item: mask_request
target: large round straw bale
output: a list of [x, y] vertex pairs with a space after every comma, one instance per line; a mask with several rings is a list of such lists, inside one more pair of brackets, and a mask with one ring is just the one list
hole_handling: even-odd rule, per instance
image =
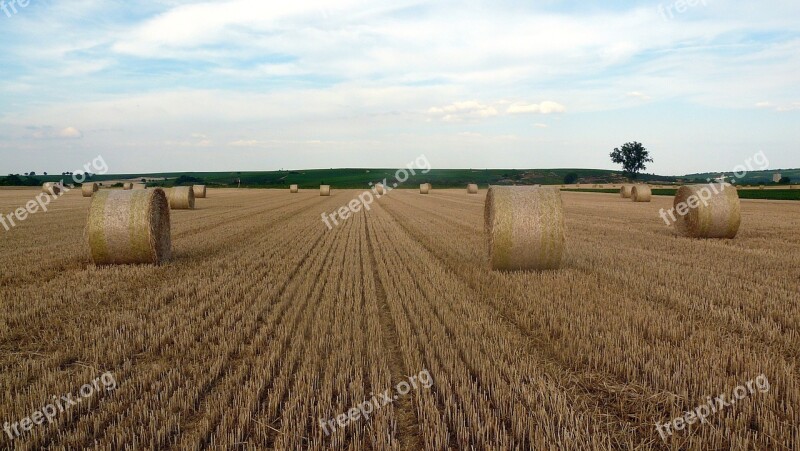
[[47, 182], [42, 185], [42, 192], [45, 193], [50, 194], [54, 196], [59, 195], [63, 189], [63, 188], [60, 184], [52, 182]]
[[136, 190], [146, 189], [146, 184], [144, 183], [133, 184], [133, 189]]
[[632, 195], [632, 188], [634, 188], [630, 185], [623, 185], [620, 189], [620, 196], [623, 198], [630, 198]]
[[195, 198], [206, 198], [206, 185], [193, 185], [192, 187], [193, 193]]
[[652, 191], [649, 185], [641, 184], [632, 187], [631, 194], [631, 199], [635, 202], [650, 202], [652, 195]]
[[167, 194], [170, 209], [194, 209], [195, 203], [194, 191], [191, 186], [178, 186], [170, 189]]
[[331, 192], [331, 190], [330, 185], [321, 185], [320, 188], [320, 196], [330, 196]]
[[297, 184], [293, 184], [291, 185], [290, 186], [290, 193], [297, 193], [299, 192], [299, 188]]
[[93, 182], [87, 182], [82, 184], [82, 196], [85, 197], [92, 197], [94, 193], [98, 191], [99, 188], [97, 184]]
[[385, 193], [385, 189], [383, 185], [384, 184], [377, 184], [376, 187], [376, 191], [378, 195], [384, 195]]
[[739, 230], [741, 220], [740, 203], [737, 190], [730, 184], [711, 183], [711, 184], [692, 185], [680, 186], [674, 199], [674, 211], [676, 218], [676, 230], [680, 235], [697, 238], [734, 238]]
[[124, 182], [126, 183], [123, 183], [123, 190], [132, 190], [133, 188], [133, 183], [128, 182]]
[[468, 195], [469, 194], [478, 194], [479, 189], [477, 184], [469, 184], [467, 188]]
[[427, 183], [425, 183], [420, 185], [420, 194], [429, 194], [430, 189], [430, 185]]
[[485, 204], [485, 229], [488, 239], [488, 250], [491, 269], [508, 270], [531, 269], [554, 269], [560, 267], [564, 245], [564, 216], [560, 191], [556, 189], [519, 186], [509, 187], [491, 186], [488, 191]]
[[160, 263], [169, 259], [171, 255], [170, 216], [168, 201], [163, 190], [158, 188], [151, 190], [132, 190], [128, 191], [108, 190], [95, 193], [90, 206], [86, 232], [91, 260], [96, 264]]

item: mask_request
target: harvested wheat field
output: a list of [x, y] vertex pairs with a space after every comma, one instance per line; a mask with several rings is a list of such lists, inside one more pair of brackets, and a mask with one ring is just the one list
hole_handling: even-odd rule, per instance
[[[560, 270], [505, 272], [489, 270], [484, 225], [484, 193], [468, 196], [463, 189], [438, 189], [423, 197], [415, 190], [397, 190], [329, 230], [319, 218], [357, 198], [361, 191], [336, 189], [326, 198], [313, 191], [215, 189], [195, 210], [171, 210], [172, 259], [163, 265], [93, 266], [84, 233], [90, 200], [75, 189], [4, 234], [0, 280], [0, 420], [11, 428], [1, 436], [3, 449], [411, 449], [677, 449], [800, 449], [800, 281], [800, 205], [791, 202], [742, 200], [740, 233], [732, 241], [680, 238], [659, 218], [659, 209], [672, 207], [672, 198], [655, 196], [651, 203], [634, 203], [615, 194], [562, 193], [566, 235]], [[748, 383], [751, 390], [733, 405], [724, 405], [687, 428], [664, 429], [663, 425], [703, 405]], [[68, 407], [15, 436], [13, 425], [68, 393], [82, 401]], [[0, 211], [13, 211], [41, 190], [0, 190]], [[114, 385], [96, 382], [101, 373], [113, 375]], [[83, 397], [82, 388], [94, 380], [93, 396]]]

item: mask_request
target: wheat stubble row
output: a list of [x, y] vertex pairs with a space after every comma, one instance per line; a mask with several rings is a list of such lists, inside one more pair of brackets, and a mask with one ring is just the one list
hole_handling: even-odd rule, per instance
[[[51, 212], [29, 220], [2, 242], [3, 252], [14, 257], [1, 265], [0, 302], [6, 312], [0, 323], [0, 421], [17, 421], [53, 395], [70, 393], [105, 369], [115, 373], [120, 388], [60, 417], [58, 425], [38, 427], [12, 444], [20, 449], [154, 449], [388, 449], [707, 448], [789, 448], [798, 446], [798, 327], [798, 237], [787, 232], [798, 225], [796, 206], [782, 203], [744, 202], [744, 232], [733, 242], [705, 242], [671, 237], [656, 213], [665, 200], [656, 198], [652, 206], [631, 205], [611, 195], [564, 194], [569, 238], [563, 271], [542, 273], [491, 273], [484, 268], [483, 196], [467, 196], [465, 192], [435, 190], [428, 196], [397, 190], [328, 232], [319, 215], [340, 208], [359, 193], [335, 190], [330, 198], [310, 192], [211, 190], [195, 212], [173, 212], [174, 260], [165, 266], [91, 267], [84, 256], [82, 233], [87, 203], [79, 197], [65, 196]], [[772, 390], [716, 415], [711, 423], [663, 442], [653, 426], [696, 406], [705, 396], [723, 393], [761, 373], [768, 375]], [[434, 383], [327, 437], [318, 420], [332, 418], [422, 369], [430, 370]], [[4, 205], [24, 201], [26, 190], [0, 196]]]
[[[682, 409], [690, 409], [707, 397], [727, 390], [763, 372], [771, 377], [772, 391], [757, 403], [744, 404], [726, 413], [721, 425], [733, 427], [734, 435], [722, 428], [699, 428], [682, 447], [739, 446], [781, 447], [795, 445], [798, 438], [796, 408], [798, 400], [796, 347], [798, 328], [797, 279], [797, 253], [777, 263], [770, 258], [777, 242], [765, 247], [748, 233], [733, 243], [695, 241], [671, 237], [657, 221], [657, 209], [633, 210], [610, 201], [610, 196], [565, 195], [569, 232], [565, 270], [546, 281], [530, 276], [489, 274], [468, 264], [481, 257], [480, 212], [475, 210], [463, 214], [473, 217], [474, 227], [466, 230], [450, 218], [457, 213], [447, 208], [447, 194], [440, 199], [396, 196], [395, 203], [383, 203], [402, 225], [434, 255], [477, 290], [484, 290], [484, 297], [505, 317], [541, 343], [537, 351], [549, 354], [564, 367], [587, 378], [588, 393], [607, 396], [616, 403], [629, 405], [624, 413], [638, 417], [642, 426], [632, 437], [640, 447], [655, 443], [653, 421], [678, 415]], [[791, 223], [766, 220], [745, 208], [746, 218], [755, 231], [751, 235], [774, 234], [781, 226], [789, 236]], [[776, 206], [776, 217], [787, 216], [798, 220]], [[796, 247], [796, 238], [784, 245]], [[630, 392], [642, 394], [630, 400]], [[760, 202], [755, 208], [760, 210], [766, 207]], [[674, 256], [686, 255], [684, 262]]]

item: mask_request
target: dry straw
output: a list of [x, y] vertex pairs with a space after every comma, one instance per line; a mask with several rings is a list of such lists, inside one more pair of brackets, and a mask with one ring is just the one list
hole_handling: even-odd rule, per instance
[[123, 183], [123, 190], [132, 190], [133, 188], [133, 183], [127, 182], [125, 183]]
[[193, 185], [192, 187], [193, 193], [195, 198], [206, 198], [206, 186], [204, 185]]
[[630, 185], [623, 185], [620, 189], [620, 196], [623, 198], [631, 198], [632, 194], [632, 188], [634, 188]]
[[293, 184], [291, 185], [290, 186], [290, 193], [297, 193], [299, 192], [299, 188], [297, 184]]
[[56, 183], [52, 182], [47, 182], [42, 185], [42, 192], [45, 193], [55, 196], [60, 194], [62, 190], [62, 186]]
[[94, 193], [98, 191], [99, 187], [96, 183], [91, 182], [87, 182], [82, 185], [82, 196], [85, 197], [92, 197]]
[[320, 196], [330, 196], [331, 192], [331, 190], [330, 185], [321, 185], [320, 188]]
[[491, 186], [488, 191], [485, 206], [485, 230], [487, 235], [489, 259], [491, 268], [501, 270], [517, 270], [528, 269], [541, 270], [558, 268], [561, 263], [565, 239], [564, 233], [565, 229], [563, 207], [559, 190], [550, 188]]
[[651, 202], [652, 192], [650, 186], [643, 184], [632, 186], [631, 195], [631, 199], [635, 202]]
[[479, 189], [477, 184], [469, 184], [467, 188], [468, 195], [469, 194], [478, 194]]
[[[690, 185], [682, 186], [678, 190], [674, 200], [674, 209], [676, 213], [677, 220], [675, 224], [677, 232], [683, 236], [697, 238], [734, 238], [739, 230], [741, 219], [740, 203], [737, 190], [730, 184], [712, 183], [714, 184]], [[682, 204], [689, 209], [687, 214], [681, 215], [679, 204]]]
[[169, 205], [170, 208], [174, 210], [179, 209], [194, 209], [195, 203], [194, 190], [189, 186], [178, 186], [170, 189], [167, 194]]
[[151, 190], [133, 190], [129, 191], [107, 190], [96, 193], [91, 202], [86, 231], [91, 261], [96, 264], [160, 263], [169, 259], [171, 255], [170, 216], [168, 201], [163, 190], [158, 188]]
[[428, 183], [425, 183], [420, 185], [420, 194], [429, 194], [431, 187], [432, 186]]

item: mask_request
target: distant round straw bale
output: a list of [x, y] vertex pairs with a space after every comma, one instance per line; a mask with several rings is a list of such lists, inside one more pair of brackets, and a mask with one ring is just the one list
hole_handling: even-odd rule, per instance
[[623, 198], [630, 198], [632, 195], [632, 188], [634, 188], [630, 185], [623, 185], [620, 189], [620, 196]]
[[429, 194], [430, 188], [430, 184], [426, 183], [420, 185], [420, 194]]
[[385, 189], [383, 185], [384, 184], [377, 184], [376, 187], [376, 191], [378, 195], [384, 195], [385, 193]]
[[631, 194], [631, 199], [635, 202], [650, 202], [652, 195], [652, 191], [649, 185], [639, 184], [632, 187]]
[[98, 191], [99, 187], [96, 183], [92, 182], [85, 182], [82, 186], [82, 196], [85, 197], [92, 197], [94, 193]]
[[320, 196], [330, 196], [331, 192], [331, 188], [330, 185], [321, 185], [320, 188]]
[[156, 264], [169, 260], [171, 255], [170, 218], [168, 201], [163, 190], [158, 188], [151, 190], [132, 190], [128, 191], [106, 190], [95, 193], [90, 206], [86, 231], [91, 261], [95, 264], [116, 264], [149, 263]]
[[794, 190], [796, 189], [800, 189], [799, 187], [800, 187], [799, 185], [792, 185], [791, 184], [790, 189]]
[[499, 270], [513, 270], [532, 269], [536, 270], [555, 269], [560, 266], [565, 242], [565, 223], [560, 191], [556, 189], [519, 186], [510, 187], [492, 186], [488, 190], [485, 205], [485, 229], [488, 240], [488, 254], [491, 268]]
[[469, 184], [467, 188], [468, 195], [469, 194], [478, 194], [479, 189], [477, 184]]
[[146, 184], [144, 183], [137, 183], [139, 184], [134, 184], [133, 187], [134, 190], [139, 190], [146, 189]]
[[290, 186], [290, 193], [297, 193], [299, 192], [299, 188], [297, 184], [293, 184], [291, 185]]
[[195, 198], [206, 198], [206, 185], [193, 185], [192, 187], [193, 193]]
[[170, 189], [167, 194], [170, 209], [176, 210], [179, 209], [194, 209], [195, 203], [194, 191], [191, 186], [178, 186]]
[[683, 236], [697, 238], [735, 238], [741, 223], [740, 203], [737, 190], [730, 184], [711, 183], [711, 184], [692, 185], [680, 186], [674, 199], [674, 211], [677, 219], [675, 223], [677, 232]]
[[60, 184], [52, 182], [47, 182], [42, 185], [42, 192], [53, 195], [53, 196], [58, 195], [63, 191], [63, 187]]
[[126, 183], [123, 183], [123, 190], [132, 190], [133, 188], [133, 183], [128, 182], [124, 182]]

